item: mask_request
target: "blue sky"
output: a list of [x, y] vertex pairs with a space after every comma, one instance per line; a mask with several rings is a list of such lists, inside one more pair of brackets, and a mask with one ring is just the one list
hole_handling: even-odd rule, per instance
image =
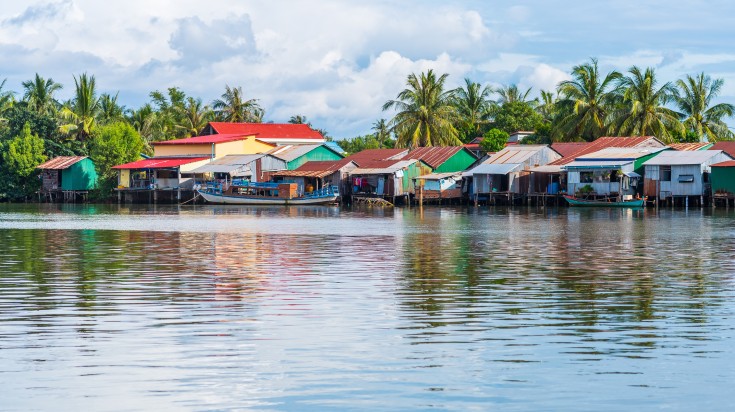
[[670, 82], [684, 75], [703, 71], [726, 82], [720, 101], [735, 102], [735, 27], [732, 23], [735, 4], [724, 1], [588, 1], [584, 3], [560, 1], [318, 1], [228, 1], [134, 0], [103, 2], [95, 0], [18, 1], [0, 0], [0, 79], [7, 78], [6, 88], [20, 92], [21, 82], [32, 78], [36, 72], [65, 85], [58, 97], [68, 99], [73, 91], [73, 76], [85, 72], [95, 75], [100, 92], [118, 92], [121, 103], [134, 108], [148, 101], [148, 92], [175, 86], [208, 102], [220, 96], [226, 84], [242, 87], [248, 97], [259, 99], [266, 112], [266, 120], [282, 122], [299, 113], [338, 139], [368, 133], [374, 121], [392, 114], [380, 111], [383, 103], [404, 88], [407, 74], [431, 69], [448, 75], [451, 88], [460, 85], [465, 77], [489, 85], [516, 83], [534, 90], [551, 89], [566, 77], [571, 67], [596, 56], [605, 70], [626, 70], [633, 65], [655, 67], [661, 80]]

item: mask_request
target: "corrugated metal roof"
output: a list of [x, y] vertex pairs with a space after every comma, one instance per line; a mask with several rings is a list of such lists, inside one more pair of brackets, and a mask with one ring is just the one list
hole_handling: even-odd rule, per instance
[[201, 144], [216, 144], [248, 139], [247, 138], [249, 137], [241, 134], [219, 134], [217, 135], [209, 135], [178, 139], [157, 142], [153, 142], [152, 145], [178, 145]]
[[547, 147], [546, 145], [513, 145], [506, 147], [500, 151], [490, 156], [488, 160], [484, 161], [483, 164], [519, 164], [530, 158], [539, 151]]
[[712, 164], [711, 167], [735, 167], [735, 160], [727, 160], [729, 161], [719, 162], [721, 163]]
[[150, 158], [115, 166], [111, 169], [149, 169], [172, 168], [179, 167], [179, 166], [196, 162], [209, 159], [209, 157], [188, 157], [186, 158]]
[[376, 161], [369, 163], [369, 167], [359, 167], [353, 170], [350, 174], [358, 175], [381, 174], [390, 174], [403, 169], [419, 161], [415, 159], [405, 160], [396, 161], [392, 160], [386, 161]]
[[[247, 155], [229, 155], [214, 159], [207, 164], [192, 170], [191, 173], [230, 173], [238, 171], [246, 172], [250, 171], [249, 164], [256, 160], [265, 156], [264, 154], [251, 154]], [[243, 176], [247, 174], [239, 174]]]
[[705, 150], [711, 147], [713, 143], [705, 142], [697, 142], [695, 143], [677, 143], [669, 144], [668, 146], [673, 149], [679, 151], [692, 151]]
[[595, 168], [618, 167], [633, 163], [636, 159], [609, 159], [607, 160], [594, 160], [574, 161], [568, 164], [563, 166], [565, 169], [576, 168]]
[[402, 148], [396, 148], [392, 149], [367, 149], [353, 154], [345, 158], [355, 162], [359, 166], [363, 167], [367, 163], [375, 161], [394, 160], [400, 159], [408, 154], [408, 149]]
[[551, 148], [557, 152], [563, 157], [566, 157], [578, 152], [591, 143], [589, 142], [556, 142], [551, 144]]
[[321, 178], [332, 174], [351, 163], [356, 164], [348, 159], [342, 159], [338, 161], [313, 161], [307, 162], [298, 168], [290, 171], [286, 170], [277, 172], [272, 175], [276, 176], [301, 177], [312, 177]]
[[54, 170], [63, 170], [84, 159], [88, 156], [59, 156], [41, 164], [37, 166], [37, 169]]
[[[467, 150], [467, 149], [461, 146], [447, 146], [443, 147], [418, 147], [410, 151], [403, 159], [417, 159], [422, 161], [431, 167], [435, 169], [437, 168], [461, 150]], [[468, 150], [468, 153], [475, 157], [472, 153]]]
[[669, 149], [665, 147], [659, 148], [640, 148], [630, 147], [626, 148], [614, 147], [610, 147], [591, 153], [586, 154], [582, 156], [578, 156], [574, 161], [602, 160], [611, 159], [620, 159], [633, 160]]
[[268, 139], [308, 139], [323, 140], [324, 138], [321, 133], [313, 129], [306, 124], [299, 124], [253, 123], [210, 122], [209, 124], [219, 135], [226, 134], [255, 135], [259, 138]]
[[493, 174], [504, 175], [522, 167], [522, 163], [496, 163], [492, 164], [488, 163], [483, 163], [468, 171], [463, 173], [462, 176], [466, 177], [473, 176], [476, 174]]
[[322, 144], [307, 144], [303, 145], [290, 145], [280, 146], [273, 149], [265, 153], [271, 155], [287, 162], [292, 161], [300, 157], [321, 146], [328, 147]]
[[669, 150], [671, 151], [666, 151], [645, 162], [644, 165], [696, 165], [703, 164], [714, 157], [724, 152], [720, 150], [707, 150], [685, 151], [679, 151]]
[[420, 176], [415, 179], [424, 180], [438, 180], [443, 179], [454, 178], [455, 180], [459, 180], [463, 174], [460, 172], [447, 172], [445, 173], [433, 173]]
[[710, 149], [713, 150], [721, 150], [723, 151], [732, 157], [735, 157], [735, 141], [721, 141], [723, 142], [718, 142], [713, 145]]
[[578, 157], [601, 150], [602, 149], [612, 147], [635, 147], [650, 143], [650, 144], [663, 147], [664, 145], [661, 141], [652, 136], [639, 136], [637, 137], [601, 137], [581, 148], [576, 152], [550, 163], [550, 165], [564, 165], [572, 162]]
[[531, 172], [540, 173], [561, 173], [562, 171], [562, 166], [558, 165], [543, 165], [545, 166], [540, 166], [533, 168], [530, 169]]

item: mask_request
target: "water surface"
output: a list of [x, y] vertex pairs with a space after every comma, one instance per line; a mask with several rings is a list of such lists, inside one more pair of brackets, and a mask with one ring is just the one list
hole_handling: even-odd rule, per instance
[[733, 410], [735, 403], [730, 384], [735, 381], [735, 283], [735, 213], [723, 210], [600, 210], [513, 208], [340, 209], [333, 207], [268, 208], [231, 206], [141, 207], [49, 205], [0, 205], [0, 409], [5, 410], [492, 410]]

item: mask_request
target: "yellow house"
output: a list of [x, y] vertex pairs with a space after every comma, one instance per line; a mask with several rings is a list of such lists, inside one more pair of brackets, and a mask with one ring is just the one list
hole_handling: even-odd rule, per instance
[[274, 144], [264, 142], [258, 139], [254, 136], [245, 136], [241, 134], [221, 134], [217, 135], [210, 135], [165, 141], [154, 142], [154, 157], [193, 157], [197, 156], [215, 158], [219, 158], [227, 155], [238, 154], [257, 154], [266, 152], [274, 148]]

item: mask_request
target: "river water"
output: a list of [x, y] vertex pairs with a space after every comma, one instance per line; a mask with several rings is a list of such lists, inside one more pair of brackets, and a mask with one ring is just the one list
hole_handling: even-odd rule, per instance
[[605, 210], [514, 208], [341, 209], [334, 207], [277, 208], [196, 206], [139, 207], [50, 205], [0, 205], [0, 411], [52, 410], [314, 410], [450, 410], [557, 411], [648, 410], [734, 410], [735, 399], [735, 212], [724, 210]]

